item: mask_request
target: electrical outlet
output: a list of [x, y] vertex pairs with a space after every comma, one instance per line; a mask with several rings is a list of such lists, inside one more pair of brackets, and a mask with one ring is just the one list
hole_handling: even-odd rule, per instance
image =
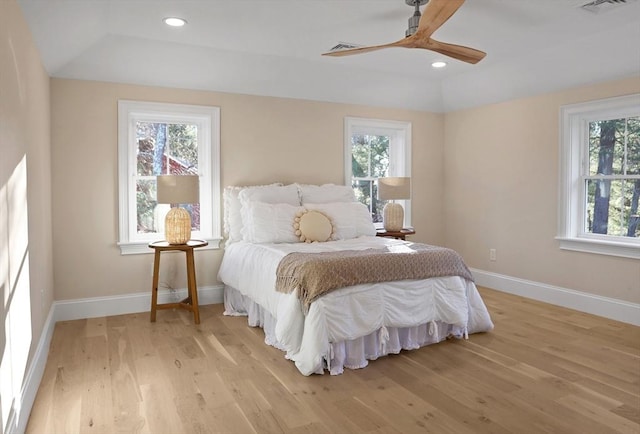
[[496, 261], [497, 259], [497, 254], [496, 249], [492, 249], [494, 248], [490, 249], [489, 250], [489, 260], [492, 261]]

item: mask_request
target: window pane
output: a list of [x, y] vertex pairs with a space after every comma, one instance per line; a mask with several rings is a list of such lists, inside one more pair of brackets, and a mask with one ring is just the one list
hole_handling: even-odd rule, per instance
[[640, 194], [640, 180], [595, 180], [591, 179], [586, 181], [587, 193], [587, 211], [585, 233], [604, 234], [615, 236], [636, 237], [640, 235], [638, 208], [638, 201]]
[[196, 231], [200, 231], [200, 203], [194, 204], [184, 204], [180, 206], [184, 208], [189, 211], [191, 218], [192, 226], [192, 230]]
[[356, 200], [364, 204], [371, 210], [371, 204], [372, 188], [373, 182], [368, 180], [360, 180], [352, 179], [352, 185], [355, 194]]
[[157, 232], [157, 226], [154, 219], [154, 214], [157, 204], [157, 196], [156, 179], [138, 179], [136, 182], [136, 196], [137, 218], [137, 233], [153, 233]]
[[[382, 222], [382, 212], [385, 202], [377, 200], [377, 186], [375, 182], [375, 178], [384, 177], [389, 176], [389, 136], [377, 135], [353, 135], [351, 139], [352, 147], [352, 183], [357, 200], [365, 205], [369, 208], [374, 223]], [[363, 180], [357, 178], [369, 178]]]
[[374, 223], [382, 222], [382, 211], [386, 201], [377, 200], [377, 184], [372, 180], [362, 180], [354, 179], [352, 182], [352, 186], [355, 194], [356, 200], [366, 205], [369, 209]]
[[638, 117], [633, 118], [624, 118], [589, 122], [589, 155], [590, 175], [609, 175], [613, 174], [620, 175], [625, 175], [625, 161], [627, 165], [627, 171], [637, 171], [640, 163], [638, 160], [640, 149], [638, 149], [639, 124]]
[[[347, 117], [345, 126], [346, 136], [346, 148], [345, 171], [348, 181], [350, 180], [357, 200], [367, 206], [371, 214], [373, 222], [379, 227], [383, 219], [383, 208], [386, 202], [377, 200], [377, 179], [390, 176], [410, 176], [411, 124], [402, 122], [367, 119], [351, 118]], [[411, 225], [411, 216], [410, 201], [403, 201], [407, 225]]]
[[363, 135], [354, 135], [352, 138], [352, 176], [356, 178], [361, 177], [381, 177], [388, 176], [389, 160], [389, 136]]
[[389, 164], [389, 136], [369, 136], [369, 141], [371, 152], [371, 176], [376, 178], [388, 176]]
[[352, 177], [369, 177], [369, 153], [370, 149], [364, 135], [354, 135], [351, 140], [352, 146]]
[[137, 153], [137, 174], [141, 176], [155, 176], [163, 174], [198, 174], [198, 162], [197, 125], [193, 124], [181, 124], [142, 122], [136, 122]]
[[[137, 228], [137, 233], [151, 233], [162, 232], [164, 228], [163, 220], [169, 209], [169, 205], [157, 204], [155, 176], [165, 174], [198, 174], [198, 158], [197, 125], [191, 124], [136, 122], [137, 151], [137, 175], [154, 178], [139, 179], [136, 184]], [[191, 214], [193, 230], [200, 230], [200, 204], [184, 204], [180, 207], [187, 209]]]
[[630, 118], [627, 121], [628, 134], [627, 147], [627, 174], [631, 174], [640, 175], [640, 116], [636, 117]]
[[152, 139], [147, 137], [137, 139], [137, 174], [141, 176], [149, 176], [153, 175], [154, 151], [154, 143]]
[[387, 201], [384, 201], [377, 199], [377, 191], [374, 195], [374, 198], [372, 208], [372, 218], [374, 223], [382, 223], [383, 221], [383, 209]]
[[170, 160], [170, 174], [198, 174], [198, 168], [197, 125], [177, 124], [168, 124], [167, 127], [169, 147], [168, 145]]

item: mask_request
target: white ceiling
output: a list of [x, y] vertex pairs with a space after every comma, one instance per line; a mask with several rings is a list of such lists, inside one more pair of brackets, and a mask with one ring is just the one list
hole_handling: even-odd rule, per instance
[[[163, 86], [434, 111], [450, 111], [600, 81], [640, 75], [640, 1], [629, 0], [623, 5], [604, 4], [597, 14], [579, 7], [590, 0], [469, 0], [435, 33], [433, 38], [486, 51], [487, 57], [474, 66], [426, 50], [395, 48], [340, 58], [320, 56], [340, 41], [372, 46], [402, 39], [413, 9], [400, 0], [18, 0], [50, 76], [57, 77]], [[167, 27], [161, 20], [169, 15], [186, 18], [188, 25], [178, 29]], [[430, 62], [445, 58], [449, 65], [441, 71], [433, 69]]]

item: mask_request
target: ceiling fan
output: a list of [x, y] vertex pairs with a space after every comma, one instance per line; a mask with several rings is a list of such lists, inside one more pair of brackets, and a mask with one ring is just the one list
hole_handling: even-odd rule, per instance
[[[381, 45], [360, 47], [330, 51], [322, 55], [337, 57], [364, 53], [390, 47], [419, 48], [430, 50], [474, 65], [485, 57], [486, 53], [472, 48], [438, 41], [431, 38], [432, 34], [439, 28], [461, 7], [465, 0], [405, 0], [406, 4], [416, 7], [414, 14], [409, 20], [409, 26], [405, 38], [395, 42]], [[420, 6], [428, 2], [423, 14], [420, 13]]]

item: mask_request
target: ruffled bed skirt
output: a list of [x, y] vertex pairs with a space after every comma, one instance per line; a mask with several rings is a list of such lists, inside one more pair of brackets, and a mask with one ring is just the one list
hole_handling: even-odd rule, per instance
[[[330, 356], [324, 360], [324, 367], [333, 375], [343, 374], [344, 368], [357, 369], [366, 367], [369, 361], [390, 354], [397, 354], [402, 350], [412, 350], [428, 345], [440, 342], [451, 336], [460, 338], [467, 335], [465, 328], [436, 321], [412, 327], [383, 327], [368, 335], [352, 340], [330, 343]], [[265, 343], [286, 352], [283, 345], [278, 342], [275, 331], [276, 320], [269, 312], [235, 289], [225, 285], [224, 298], [225, 310], [224, 314], [232, 316], [247, 316], [249, 326], [263, 328], [265, 335]]]

